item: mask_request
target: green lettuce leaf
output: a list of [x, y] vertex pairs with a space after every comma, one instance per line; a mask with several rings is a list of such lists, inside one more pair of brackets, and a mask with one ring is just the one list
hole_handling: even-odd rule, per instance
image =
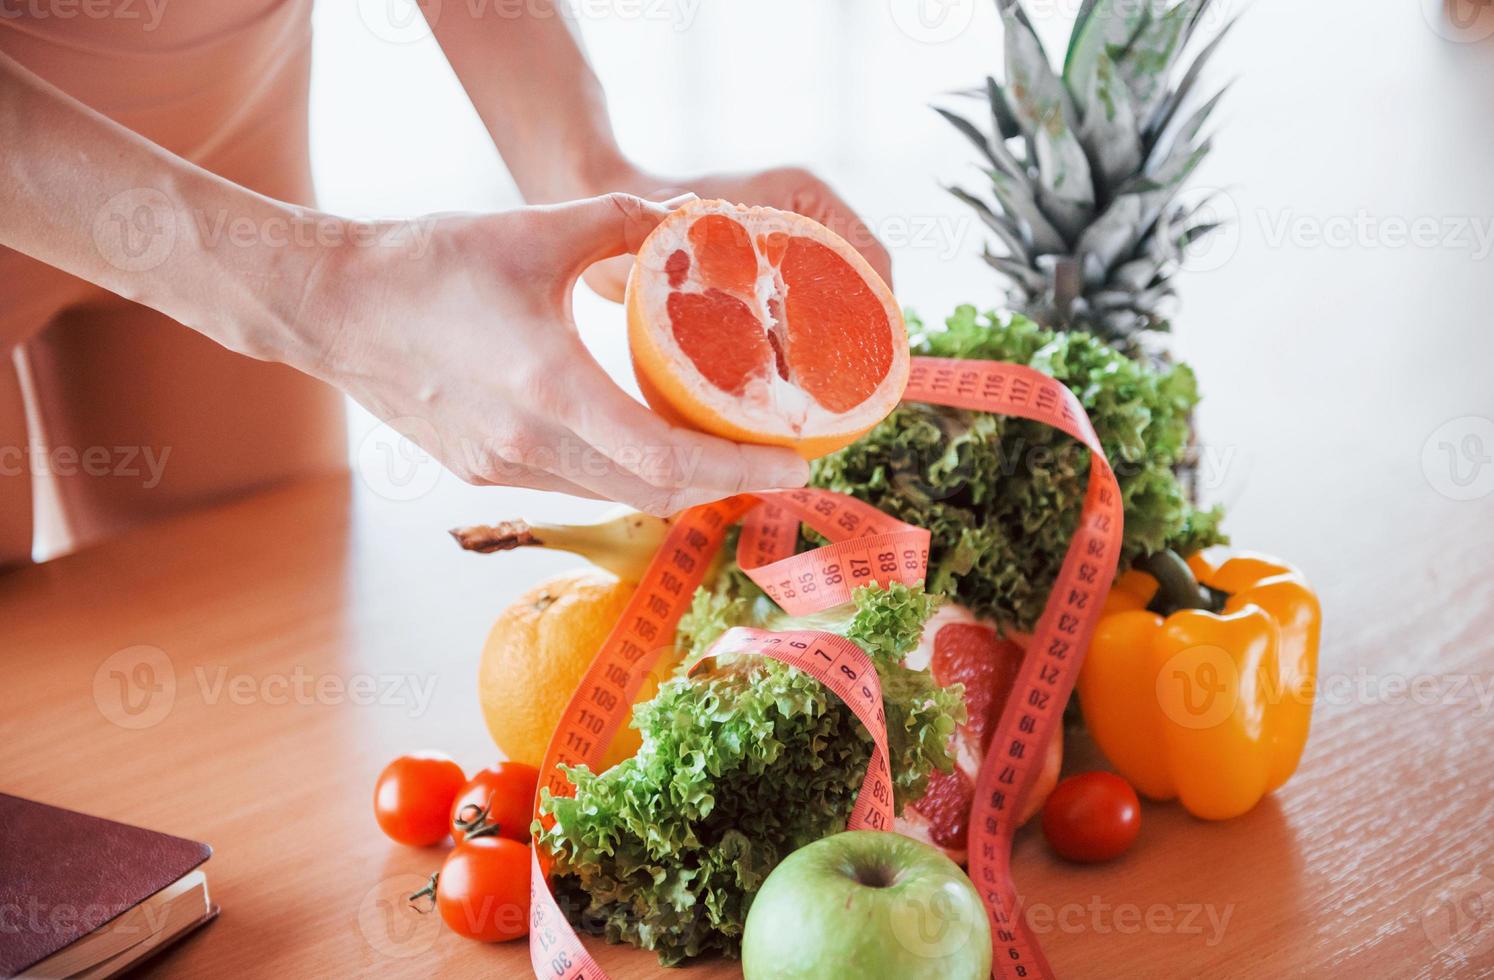
[[[554, 857], [553, 879], [563, 910], [584, 931], [654, 950], [666, 966], [709, 951], [736, 956], [752, 896], [779, 861], [804, 844], [844, 829], [870, 757], [871, 737], [843, 702], [817, 681], [796, 670], [758, 656], [718, 659], [664, 682], [655, 698], [635, 706], [633, 723], [643, 735], [638, 755], [598, 775], [584, 766], [566, 769], [576, 795], [543, 798], [541, 810], [556, 820], [536, 838]], [[965, 711], [960, 686], [940, 688], [925, 671], [910, 671], [901, 660], [915, 645], [937, 601], [920, 589], [898, 586], [858, 589], [853, 605], [807, 619], [789, 619], [736, 572], [727, 570], [712, 588], [701, 588], [679, 631], [679, 641], [694, 659], [732, 625], [829, 629], [855, 640], [872, 658], [882, 682], [896, 806], [921, 797], [932, 769], [952, 767], [946, 748]]]
[[[1030, 631], [1040, 614], [1077, 523], [1089, 476], [1089, 450], [1054, 430], [1031, 421], [910, 403], [901, 406], [857, 443], [814, 463], [812, 485], [851, 494], [931, 533], [929, 591], [949, 595], [1007, 630]], [[1226, 540], [1218, 528], [1221, 511], [1193, 508], [1175, 471], [1188, 451], [1190, 413], [1199, 400], [1196, 378], [1186, 364], [1136, 361], [1086, 333], [1048, 331], [1020, 314], [978, 314], [973, 306], [960, 306], [942, 329], [927, 329], [915, 316], [909, 318], [915, 355], [997, 360], [1028, 365], [1065, 383], [1083, 404], [1118, 477], [1125, 511], [1122, 569], [1138, 557], [1169, 547], [1188, 553]], [[805, 533], [808, 543], [823, 543], [811, 532]]]

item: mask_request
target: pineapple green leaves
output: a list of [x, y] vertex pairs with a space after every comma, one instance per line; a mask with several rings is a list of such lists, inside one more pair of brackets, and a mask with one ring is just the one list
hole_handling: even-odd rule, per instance
[[1194, 43], [1212, 0], [1087, 0], [1081, 5], [1061, 71], [1054, 68], [1019, 0], [997, 0], [1005, 33], [1005, 82], [987, 78], [988, 123], [982, 126], [946, 109], [938, 110], [981, 151], [990, 196], [951, 187], [957, 197], [974, 208], [997, 242], [984, 259], [1007, 279], [1015, 309], [1054, 329], [1085, 329], [1122, 348], [1133, 349], [1144, 330], [1165, 330], [1173, 291], [1170, 280], [1184, 249], [1214, 229], [1199, 208], [1178, 205], [1178, 193], [1210, 149], [1204, 128], [1223, 92], [1201, 99], [1194, 96], [1204, 67], [1229, 25], [1205, 44]]
[[1087, 157], [1075, 133], [1078, 115], [1065, 84], [1050, 70], [1046, 54], [1018, 5], [1012, 4], [1002, 8], [1008, 69], [1007, 88], [1010, 98], [1006, 101], [1029, 143], [1038, 174], [1035, 200], [1066, 239], [1080, 231], [1095, 208], [1095, 190]]

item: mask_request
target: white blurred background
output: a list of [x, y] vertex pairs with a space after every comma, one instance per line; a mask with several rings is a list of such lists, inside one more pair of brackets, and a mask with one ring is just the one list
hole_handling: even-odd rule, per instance
[[[1458, 0], [1449, 21], [1439, 0], [1364, 3], [1357, 0], [1216, 0], [1211, 27], [1245, 14], [1211, 69], [1214, 81], [1237, 80], [1216, 122], [1216, 149], [1195, 183], [1226, 190], [1220, 214], [1234, 220], [1182, 277], [1176, 350], [1199, 371], [1204, 393], [1205, 494], [1232, 507], [1231, 530], [1254, 547], [1301, 555], [1304, 541], [1327, 536], [1372, 558], [1375, 544], [1333, 523], [1352, 508], [1299, 499], [1300, 470], [1366, 454], [1344, 496], [1380, 500], [1428, 490], [1421, 454], [1432, 435], [1429, 420], [1488, 415], [1494, 403], [1466, 404], [1468, 385], [1442, 385], [1446, 372], [1487, 371], [1494, 358], [1494, 254], [1494, 5]], [[842, 191], [892, 248], [898, 297], [932, 320], [959, 302], [999, 305], [999, 283], [980, 261], [981, 227], [939, 182], [980, 183], [969, 146], [927, 106], [1001, 68], [1001, 33], [991, 0], [581, 0], [583, 38], [608, 93], [615, 128], [626, 151], [652, 171], [680, 173], [806, 163]], [[321, 204], [335, 212], [386, 216], [515, 206], [521, 201], [465, 96], [408, 0], [317, 4], [313, 90], [313, 163]], [[431, 475], [426, 508], [389, 507], [388, 518], [454, 522], [514, 514], [579, 516], [600, 507], [527, 492], [465, 488]], [[581, 289], [576, 310], [587, 342], [625, 386], [631, 387], [620, 311]], [[1051, 52], [1060, 53], [1079, 0], [1029, 0], [1027, 6]], [[1351, 372], [1380, 380], [1381, 403], [1335, 403], [1336, 380]], [[351, 423], [354, 458], [369, 447], [370, 419], [356, 412]], [[408, 494], [374, 486], [373, 507]]]

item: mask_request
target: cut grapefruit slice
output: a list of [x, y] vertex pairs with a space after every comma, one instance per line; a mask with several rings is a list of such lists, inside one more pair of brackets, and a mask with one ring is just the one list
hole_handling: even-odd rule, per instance
[[[924, 796], [908, 805], [896, 820], [897, 831], [938, 847], [959, 864], [966, 864], [969, 813], [974, 799], [975, 783], [993, 734], [1016, 680], [1025, 653], [1020, 642], [999, 636], [994, 628], [960, 605], [950, 604], [941, 607], [926, 625], [919, 646], [907, 656], [906, 665], [914, 669], [929, 669], [938, 684], [964, 683], [967, 720], [952, 736], [951, 747], [956, 766], [951, 773], [934, 772]], [[1056, 783], [1063, 761], [1062, 727], [1054, 732], [1036, 782], [1019, 818], [1023, 824], [1041, 808]]]
[[673, 212], [643, 242], [630, 275], [626, 299], [631, 353], [640, 389], [651, 406], [673, 422], [742, 442], [787, 446], [812, 459], [849, 444], [891, 412], [901, 398], [909, 373], [909, 348], [901, 313], [889, 288], [852, 246], [816, 221], [791, 212], [697, 200]]

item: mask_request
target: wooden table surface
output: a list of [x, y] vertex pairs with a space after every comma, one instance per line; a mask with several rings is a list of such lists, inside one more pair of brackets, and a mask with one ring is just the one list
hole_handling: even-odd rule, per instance
[[[211, 842], [210, 883], [223, 917], [165, 959], [158, 970], [168, 976], [525, 976], [524, 945], [480, 946], [446, 933], [431, 919], [400, 913], [397, 899], [437, 865], [441, 851], [398, 847], [382, 838], [371, 819], [370, 790], [381, 764], [403, 750], [441, 746], [471, 768], [491, 759], [472, 686], [481, 637], [508, 592], [566, 558], [463, 555], [444, 537], [441, 506], [415, 507], [380, 499], [355, 479], [332, 476], [166, 523], [0, 580], [0, 631], [6, 675], [0, 789]], [[1217, 825], [1194, 821], [1172, 805], [1146, 805], [1141, 840], [1125, 860], [1095, 868], [1063, 865], [1028, 831], [1017, 842], [1016, 876], [1050, 957], [1063, 976], [1433, 976], [1494, 970], [1494, 799], [1489, 719], [1494, 583], [1487, 575], [1494, 525], [1466, 503], [1425, 500], [1429, 487], [1369, 479], [1331, 500], [1321, 482], [1301, 506], [1341, 513], [1342, 521], [1292, 548], [1320, 585], [1327, 614], [1323, 692], [1303, 768], [1286, 789], [1243, 818]], [[602, 962], [619, 978], [661, 974], [649, 954], [598, 945]], [[679, 976], [736, 976], [736, 964], [710, 961]]]
[[[1219, 188], [1231, 232], [1184, 276], [1179, 351], [1197, 367], [1204, 392], [1205, 494], [1230, 505], [1229, 528], [1241, 544], [1293, 558], [1319, 586], [1325, 610], [1322, 691], [1302, 769], [1278, 795], [1235, 822], [1202, 824], [1173, 806], [1145, 805], [1141, 840], [1124, 860], [1091, 869], [1059, 864], [1029, 831], [1017, 840], [1015, 875], [1049, 956], [1063, 977], [1428, 977], [1494, 974], [1494, 460], [1490, 254], [1468, 231], [1494, 215], [1494, 46], [1437, 31], [1427, 3], [1261, 0], [1214, 64], [1220, 78], [1240, 76], [1199, 189]], [[527, 976], [524, 946], [479, 947], [396, 910], [442, 855], [391, 845], [374, 826], [369, 798], [379, 767], [403, 750], [442, 747], [472, 770], [492, 760], [473, 689], [478, 652], [489, 622], [515, 592], [572, 561], [554, 555], [481, 557], [460, 553], [442, 533], [448, 526], [520, 513], [552, 518], [598, 512], [576, 502], [442, 484], [429, 493], [407, 493], [359, 473], [295, 485], [155, 527], [0, 579], [0, 790], [211, 842], [210, 884], [223, 916], [159, 963], [165, 977]], [[820, 74], [785, 83], [802, 115], [739, 137], [748, 102], [694, 114], [683, 145], [724, 148], [671, 161], [685, 172], [810, 154], [879, 227], [960, 213], [934, 180], [966, 180], [971, 151], [923, 106], [932, 95], [991, 70], [995, 35], [970, 33], [967, 47], [931, 47], [922, 68], [897, 69], [917, 44], [875, 50], [838, 37], [832, 45], [875, 97], [814, 101]], [[898, 248], [899, 296], [935, 320], [957, 301], [995, 302], [995, 284], [979, 262], [979, 225], [963, 240]], [[347, 180], [317, 180], [336, 196], [347, 182], [370, 189], [354, 211], [382, 214], [391, 196], [455, 183], [431, 179], [426, 167], [475, 156], [436, 143], [419, 165], [354, 148]], [[621, 34], [603, 64], [631, 143], [656, 155], [659, 77], [638, 70], [636, 35]], [[622, 377], [628, 363], [615, 308], [582, 316], [604, 332], [600, 357]], [[644, 952], [592, 946], [615, 977], [665, 976]], [[713, 962], [667, 976], [736, 976], [734, 964]], [[788, 72], [779, 46], [757, 53], [774, 76]], [[1407, 223], [1419, 220], [1446, 234], [1407, 241]], [[756, 88], [765, 72], [742, 60], [735, 75]], [[755, 49], [729, 38], [733, 65]], [[491, 206], [442, 196], [433, 207]], [[919, 74], [950, 61], [952, 80]], [[848, 120], [815, 144], [825, 119]]]
[[[1494, 213], [1493, 51], [1436, 37], [1412, 5], [1264, 1], [1235, 33], [1233, 118], [1201, 180], [1225, 188], [1237, 231], [1185, 278], [1179, 351], [1197, 367], [1204, 393], [1205, 494], [1230, 506], [1229, 530], [1242, 545], [1291, 557], [1318, 585], [1325, 612], [1321, 691], [1307, 752], [1295, 780], [1247, 816], [1220, 825], [1194, 821], [1175, 806], [1146, 804], [1140, 841], [1122, 861], [1088, 869], [1058, 863], [1029, 831], [1017, 840], [1015, 876], [1049, 957], [1063, 977], [1432, 977], [1494, 974], [1494, 447], [1490, 257], [1456, 238], [1399, 247], [1362, 229], [1348, 247], [1324, 234], [1359, 219], [1478, 219]], [[561, 556], [473, 556], [457, 551], [444, 528], [516, 514], [575, 519], [599, 508], [535, 494], [381, 481], [366, 466], [162, 524], [0, 579], [0, 790], [211, 842], [209, 879], [223, 916], [160, 963], [163, 976], [527, 976], [525, 947], [472, 945], [427, 920], [394, 913], [442, 855], [389, 844], [374, 826], [369, 799], [377, 772], [395, 754], [427, 746], [448, 750], [471, 771], [493, 760], [473, 689], [479, 648], [493, 616], [520, 589], [575, 562]], [[859, 196], [879, 218], [955, 212], [930, 177], [953, 178], [969, 152], [934, 119], [926, 131], [860, 155], [875, 170]], [[900, 296], [935, 319], [955, 301], [995, 299], [972, 238], [957, 265], [933, 248], [899, 251]], [[577, 302], [604, 364], [626, 377], [626, 353], [616, 312]], [[614, 977], [662, 976], [648, 953], [592, 945]], [[713, 961], [667, 976], [735, 976], [735, 964]], [[1067, 759], [1071, 769], [1094, 764], [1081, 745]]]

